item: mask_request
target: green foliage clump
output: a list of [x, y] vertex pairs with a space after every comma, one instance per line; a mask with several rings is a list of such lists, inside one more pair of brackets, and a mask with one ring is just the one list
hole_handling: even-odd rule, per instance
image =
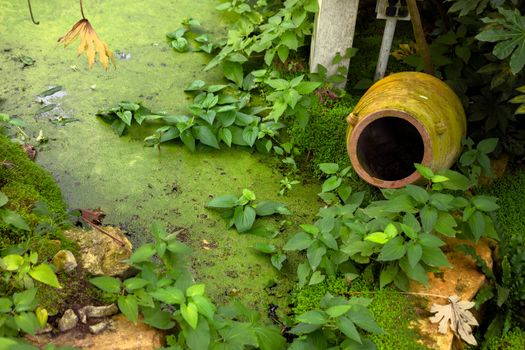
[[334, 296], [340, 296], [349, 298], [353, 296], [367, 298], [372, 298], [372, 302], [369, 307], [378, 325], [386, 332], [382, 334], [370, 334], [369, 337], [373, 342], [378, 350], [397, 349], [412, 349], [417, 350], [426, 348], [418, 342], [420, 336], [415, 329], [410, 328], [410, 322], [416, 318], [416, 310], [415, 306], [408, 297], [389, 288], [373, 292], [370, 291], [371, 287], [360, 279], [356, 279], [349, 283], [343, 278], [333, 278], [324, 280], [322, 283], [307, 286], [297, 291], [293, 300], [294, 306], [293, 310], [295, 314], [299, 315], [311, 310], [318, 309], [322, 298], [328, 293]]
[[343, 168], [351, 164], [347, 153], [346, 142], [346, 137], [347, 125], [346, 118], [356, 104], [357, 99], [352, 96], [347, 96], [330, 106], [326, 106], [320, 103], [313, 103], [310, 109], [310, 118], [308, 126], [305, 128], [295, 125], [290, 132], [296, 146], [304, 157], [303, 161], [307, 170], [316, 175], [320, 175], [319, 164], [326, 163], [337, 163]]
[[499, 338], [494, 338], [489, 342], [488, 347], [489, 350], [520, 350], [525, 349], [525, 331], [519, 328], [515, 328], [508, 332]]
[[[53, 221], [57, 222], [66, 217], [66, 208], [60, 190], [51, 176], [28, 158], [19, 145], [11, 142], [4, 136], [0, 135], [0, 190], [10, 199], [6, 207], [17, 212], [34, 228], [44, 220], [46, 220], [32, 213], [34, 205], [38, 202], [44, 203], [49, 212], [48, 217], [54, 217]], [[4, 224], [0, 224], [0, 233], [1, 241], [4, 246], [19, 243], [21, 238], [14, 234], [11, 228]]]

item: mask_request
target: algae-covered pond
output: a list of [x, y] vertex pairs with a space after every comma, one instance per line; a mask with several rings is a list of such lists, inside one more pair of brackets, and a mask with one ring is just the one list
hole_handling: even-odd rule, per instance
[[[212, 0], [192, 1], [153, 1], [146, 3], [123, 1], [86, 1], [84, 5], [86, 14], [99, 34], [115, 52], [120, 51], [126, 59], [117, 58], [116, 69], [104, 70], [98, 63], [89, 71], [84, 57], [76, 58], [76, 44], [64, 50], [56, 41], [79, 19], [78, 5], [67, 1], [35, 2], [32, 8], [40, 25], [32, 25], [25, 3], [2, 0], [0, 4], [0, 68], [2, 112], [21, 119], [26, 123], [26, 133], [35, 138], [40, 130], [49, 141], [41, 146], [36, 160], [55, 177], [70, 208], [101, 208], [107, 214], [106, 223], [123, 227], [136, 245], [149, 240], [149, 227], [156, 219], [173, 232], [183, 227], [193, 251], [192, 265], [196, 279], [207, 284], [209, 293], [219, 301], [237, 298], [259, 305], [265, 287], [277, 281], [277, 296], [285, 297], [291, 285], [286, 275], [279, 275], [266, 258], [251, 248], [262, 239], [256, 236], [240, 235], [234, 230], [228, 230], [219, 215], [206, 209], [205, 205], [212, 197], [227, 194], [240, 195], [243, 188], [251, 188], [260, 199], [277, 200], [287, 204], [298, 222], [316, 212], [318, 185], [297, 186], [290, 196], [278, 197], [280, 173], [274, 169], [274, 160], [241, 148], [214, 150], [202, 146], [192, 153], [181, 144], [170, 144], [158, 149], [144, 147], [142, 140], [148, 131], [133, 129], [128, 135], [118, 138], [107, 124], [95, 116], [98, 110], [109, 108], [124, 100], [141, 102], [153, 110], [184, 114], [188, 97], [183, 90], [196, 78], [215, 83], [221, 82], [218, 69], [206, 73], [202, 70], [208, 59], [203, 54], [193, 53], [180, 54], [173, 51], [165, 41], [165, 34], [178, 28], [184, 18], [194, 17], [217, 34], [224, 33], [229, 20], [215, 10], [216, 2]], [[64, 96], [53, 101], [58, 107], [48, 112], [36, 114], [42, 106], [36, 99], [38, 94], [54, 86], [63, 86]], [[29, 56], [35, 63], [26, 66], [20, 59]], [[56, 122], [62, 118], [71, 118], [75, 121], [67, 123]], [[269, 222], [278, 229], [278, 219]]]

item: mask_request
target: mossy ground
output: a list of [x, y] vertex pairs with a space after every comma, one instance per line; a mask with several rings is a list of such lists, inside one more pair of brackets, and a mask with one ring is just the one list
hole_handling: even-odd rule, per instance
[[[20, 214], [33, 229], [39, 228], [50, 238], [54, 238], [61, 230], [57, 227], [66, 217], [66, 209], [60, 190], [51, 175], [30, 160], [18, 144], [12, 142], [4, 136], [0, 134], [0, 158], [3, 162], [0, 166], [0, 189], [8, 198], [7, 208]], [[25, 232], [8, 227], [2, 223], [0, 227], [0, 247], [20, 243], [28, 238]], [[40, 216], [33, 213], [33, 209], [38, 202], [45, 205], [48, 211], [48, 215]]]
[[422, 337], [410, 326], [410, 322], [416, 319], [417, 315], [416, 301], [409, 296], [400, 293], [390, 288], [386, 288], [382, 290], [374, 290], [366, 283], [355, 279], [350, 284], [343, 278], [329, 279], [317, 285], [304, 287], [293, 294], [294, 313], [298, 315], [319, 307], [321, 299], [327, 292], [335, 296], [342, 296], [349, 298], [354, 296], [372, 298], [372, 302], [369, 308], [379, 326], [384, 330], [386, 334], [369, 334], [368, 336], [376, 345], [378, 350], [408, 349], [413, 350], [422, 350], [427, 349], [417, 341]]
[[518, 328], [514, 328], [499, 338], [495, 338], [490, 341], [487, 346], [488, 350], [521, 350], [525, 349], [525, 331]]

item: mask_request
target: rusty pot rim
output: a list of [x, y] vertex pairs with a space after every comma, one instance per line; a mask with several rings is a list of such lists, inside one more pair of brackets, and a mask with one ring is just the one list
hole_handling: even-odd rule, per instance
[[383, 188], [399, 188], [409, 184], [417, 182], [422, 179], [421, 175], [415, 170], [412, 174], [404, 178], [392, 181], [388, 180], [384, 180], [370, 175], [362, 166], [357, 156], [357, 145], [359, 138], [366, 127], [376, 120], [386, 117], [394, 117], [402, 119], [408, 122], [416, 128], [423, 141], [424, 149], [423, 159], [421, 163], [427, 167], [431, 167], [432, 155], [432, 144], [430, 136], [422, 123], [407, 112], [396, 109], [385, 109], [368, 114], [365, 116], [359, 116], [359, 120], [351, 132], [350, 139], [347, 143], [347, 151], [351, 160], [354, 169], [361, 178], [372, 185]]

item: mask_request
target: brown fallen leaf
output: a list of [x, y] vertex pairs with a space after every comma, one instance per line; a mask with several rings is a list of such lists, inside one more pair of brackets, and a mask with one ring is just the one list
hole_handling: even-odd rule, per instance
[[478, 322], [468, 309], [472, 308], [475, 304], [474, 302], [465, 301], [461, 301], [457, 295], [447, 297], [450, 303], [451, 304], [443, 305], [434, 304], [429, 312], [436, 313], [436, 314], [428, 319], [433, 323], [439, 323], [438, 331], [443, 334], [447, 333], [449, 324], [450, 322], [450, 328], [455, 334], [466, 342], [471, 345], [478, 345], [473, 335], [471, 326], [477, 326]]
[[87, 19], [83, 18], [76, 23], [66, 34], [58, 39], [58, 43], [63, 43], [65, 48], [79, 37], [81, 41], [77, 51], [79, 57], [85, 51], [86, 53], [89, 67], [91, 70], [96, 58], [96, 53], [98, 53], [98, 57], [100, 62], [106, 70], [109, 68], [110, 61], [115, 67], [115, 59], [113, 54], [106, 43], [101, 40]]

